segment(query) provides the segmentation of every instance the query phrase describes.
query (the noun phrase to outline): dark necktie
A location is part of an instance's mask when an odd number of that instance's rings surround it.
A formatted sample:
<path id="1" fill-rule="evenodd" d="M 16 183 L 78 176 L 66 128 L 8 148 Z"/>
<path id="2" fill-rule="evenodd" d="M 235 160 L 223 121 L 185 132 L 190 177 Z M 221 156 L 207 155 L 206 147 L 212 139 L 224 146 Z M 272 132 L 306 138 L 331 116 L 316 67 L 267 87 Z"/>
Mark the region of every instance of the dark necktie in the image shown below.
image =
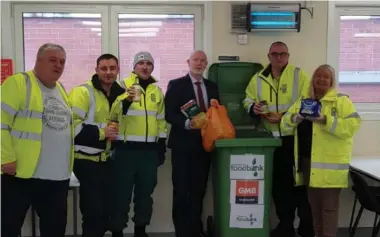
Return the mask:
<path id="1" fill-rule="evenodd" d="M 201 111 L 205 112 L 207 111 L 206 108 L 205 103 L 203 98 L 203 94 L 201 86 L 201 82 L 195 82 L 195 83 L 197 86 L 197 93 L 199 102 L 199 106 L 201 110 Z"/>

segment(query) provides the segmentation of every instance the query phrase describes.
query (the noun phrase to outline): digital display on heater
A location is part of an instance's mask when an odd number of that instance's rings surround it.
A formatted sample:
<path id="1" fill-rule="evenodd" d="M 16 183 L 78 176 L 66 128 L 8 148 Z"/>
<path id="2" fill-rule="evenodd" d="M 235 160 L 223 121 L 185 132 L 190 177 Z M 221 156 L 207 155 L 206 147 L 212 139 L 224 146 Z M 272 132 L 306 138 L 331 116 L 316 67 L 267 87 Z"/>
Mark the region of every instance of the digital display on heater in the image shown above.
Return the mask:
<path id="1" fill-rule="evenodd" d="M 295 12 L 262 12 L 258 12 L 252 11 L 251 14 L 251 28 L 254 29 L 293 29 L 297 27 L 297 23 L 296 14 Z"/>

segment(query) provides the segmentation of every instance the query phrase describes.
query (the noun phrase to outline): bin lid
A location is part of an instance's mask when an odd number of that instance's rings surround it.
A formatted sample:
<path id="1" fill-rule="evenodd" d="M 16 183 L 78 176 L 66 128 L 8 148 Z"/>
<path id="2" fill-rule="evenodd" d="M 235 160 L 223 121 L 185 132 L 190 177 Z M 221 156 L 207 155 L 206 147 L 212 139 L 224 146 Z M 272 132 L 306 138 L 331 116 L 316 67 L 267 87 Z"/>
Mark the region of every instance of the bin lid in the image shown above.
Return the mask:
<path id="1" fill-rule="evenodd" d="M 266 137 L 264 138 L 244 138 L 228 139 L 224 139 L 215 141 L 215 147 L 217 148 L 232 147 L 277 147 L 281 146 L 281 139 L 279 138 L 270 138 Z"/>
<path id="2" fill-rule="evenodd" d="M 260 63 L 246 62 L 226 62 L 224 63 L 215 63 L 211 65 L 208 71 L 208 80 L 215 82 L 218 86 L 219 93 L 220 99 L 221 104 L 225 105 L 229 116 L 233 125 L 237 126 L 254 125 L 260 123 L 249 115 L 248 115 L 243 106 L 243 101 L 245 98 L 245 90 L 254 74 L 255 74 L 264 68 Z"/>
<path id="3" fill-rule="evenodd" d="M 245 129 L 241 130 L 237 129 L 236 132 L 236 137 L 238 138 L 232 139 L 223 139 L 215 141 L 215 146 L 216 148 L 227 147 L 276 147 L 281 146 L 281 140 L 282 139 L 273 137 L 270 133 L 266 131 L 254 130 L 249 130 Z"/>

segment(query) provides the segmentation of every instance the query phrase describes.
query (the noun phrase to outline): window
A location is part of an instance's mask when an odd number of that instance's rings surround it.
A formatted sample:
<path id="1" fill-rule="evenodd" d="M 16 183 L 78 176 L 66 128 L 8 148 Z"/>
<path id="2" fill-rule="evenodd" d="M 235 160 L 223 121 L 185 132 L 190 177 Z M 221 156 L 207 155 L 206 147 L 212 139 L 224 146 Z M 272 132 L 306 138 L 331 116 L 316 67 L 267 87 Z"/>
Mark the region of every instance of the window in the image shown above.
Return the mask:
<path id="1" fill-rule="evenodd" d="M 341 91 L 350 95 L 354 102 L 380 103 L 380 14 L 378 16 L 373 16 L 369 15 L 361 16 L 340 16 L 340 28 L 339 81 L 340 85 L 339 86 Z"/>
<path id="2" fill-rule="evenodd" d="M 328 62 L 337 70 L 340 92 L 348 94 L 354 103 L 358 103 L 372 107 L 379 105 L 380 101 L 380 11 L 375 8 L 364 8 L 337 6 L 332 2 L 329 6 L 334 9 L 330 13 L 329 20 Z"/>
<path id="3" fill-rule="evenodd" d="M 108 11 L 107 7 L 94 5 L 90 7 L 79 5 L 75 6 L 54 4 L 40 5 L 14 4 L 15 33 L 15 55 L 16 71 L 32 70 L 34 66 L 38 49 L 42 45 L 46 43 L 54 43 L 62 45 L 65 49 L 67 54 L 65 69 L 60 81 L 68 92 L 74 87 L 82 84 L 90 79 L 95 70 L 96 64 L 96 58 L 100 56 L 108 43 L 108 38 L 99 36 L 97 32 L 93 32 L 87 22 L 97 21 L 99 26 L 104 34 L 108 36 Z"/>
<path id="4" fill-rule="evenodd" d="M 97 32 L 93 32 L 86 24 L 86 22 L 97 20 L 100 28 L 101 14 L 82 14 L 60 13 L 23 13 L 24 57 L 24 70 L 29 70 L 33 69 L 38 48 L 45 43 L 56 43 L 61 45 L 65 48 L 67 56 L 65 69 L 60 81 L 68 92 L 75 86 L 82 84 L 90 79 L 96 65 L 96 58 L 101 55 L 101 37 Z"/>
<path id="5" fill-rule="evenodd" d="M 140 51 L 147 51 L 151 53 L 155 61 L 153 76 L 158 80 L 158 84 L 165 94 L 169 80 L 184 76 L 188 71 L 188 66 L 186 61 L 194 49 L 202 49 L 202 32 L 197 29 L 202 29 L 201 7 L 194 6 L 180 7 L 165 7 L 157 6 L 153 8 L 125 6 L 111 6 L 111 13 L 112 17 L 111 22 L 111 41 L 116 42 L 114 51 L 118 52 L 121 68 L 120 75 L 120 79 L 128 77 L 133 68 L 133 59 L 135 54 Z"/>
<path id="6" fill-rule="evenodd" d="M 133 59 L 135 54 L 140 51 L 147 51 L 151 53 L 155 61 L 154 66 L 153 76 L 158 80 L 158 84 L 165 93 L 169 80 L 185 75 L 188 71 L 188 67 L 186 60 L 194 49 L 194 15 L 175 15 L 157 14 L 153 15 L 143 14 L 138 15 L 132 14 L 119 14 L 119 30 L 118 39 L 120 63 L 121 67 L 120 78 L 128 77 L 133 67 Z"/>
<path id="7" fill-rule="evenodd" d="M 195 48 L 202 49 L 202 6 L 173 6 L 151 5 L 147 6 L 127 5 L 63 5 L 56 4 L 36 5 L 20 4 L 14 3 L 15 31 L 15 59 L 17 72 L 33 69 L 38 48 L 45 43 L 56 43 L 61 45 L 66 49 L 67 55 L 65 70 L 60 80 L 68 92 L 74 87 L 80 85 L 89 80 L 95 72 L 96 60 L 102 53 L 111 53 L 119 57 L 121 71 L 118 78 L 126 78 L 132 70 L 134 54 L 140 51 L 147 51 L 151 53 L 155 61 L 153 75 L 159 80 L 158 84 L 165 92 L 169 80 L 183 76 L 188 72 L 187 59 Z"/>

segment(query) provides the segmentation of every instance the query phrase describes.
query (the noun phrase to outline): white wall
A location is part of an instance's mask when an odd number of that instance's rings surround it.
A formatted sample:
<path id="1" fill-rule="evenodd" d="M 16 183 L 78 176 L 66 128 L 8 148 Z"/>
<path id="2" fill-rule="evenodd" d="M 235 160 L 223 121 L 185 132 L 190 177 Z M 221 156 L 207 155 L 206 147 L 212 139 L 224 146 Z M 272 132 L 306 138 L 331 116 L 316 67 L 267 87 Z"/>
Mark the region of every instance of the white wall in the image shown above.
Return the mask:
<path id="1" fill-rule="evenodd" d="M 212 38 L 213 42 L 206 42 L 207 52 L 212 53 L 209 56 L 212 62 L 216 62 L 219 55 L 235 55 L 240 56 L 241 61 L 252 61 L 266 63 L 267 61 L 266 55 L 269 46 L 272 42 L 280 40 L 288 44 L 291 56 L 291 63 L 295 64 L 303 68 L 310 74 L 317 65 L 326 63 L 327 37 L 327 2 L 314 1 L 315 6 L 313 19 L 305 12 L 302 17 L 301 33 L 262 33 L 249 36 L 249 45 L 238 45 L 236 42 L 236 36 L 229 33 L 229 2 L 216 2 L 208 3 L 210 8 L 206 10 L 205 25 L 209 30 L 211 26 L 213 31 L 206 31 L 206 39 Z M 149 227 L 149 231 L 154 232 L 172 232 L 173 228 L 171 216 L 171 205 L 172 201 L 170 152 L 167 153 L 168 159 L 164 166 L 159 169 L 159 182 L 154 195 L 155 204 L 152 222 Z M 354 156 L 380 156 L 380 123 L 379 116 L 370 118 L 361 114 L 364 120 L 361 128 L 355 138 L 354 150 L 353 152 Z M 2 51 L 2 56 L 13 56 L 13 51 L 12 38 L 9 34 L 10 12 L 9 4 L 2 2 L 2 43 L 1 47 Z M 350 213 L 352 206 L 352 194 L 350 190 L 345 190 L 342 194 L 341 198 L 340 219 L 340 227 L 347 227 L 349 222 Z M 210 188 L 205 201 L 205 217 L 212 212 L 212 206 Z M 371 226 L 373 222 L 373 215 L 365 213 L 359 226 Z M 69 203 L 69 219 L 67 231 L 68 235 L 72 233 L 72 205 L 70 196 Z M 29 216 L 24 227 L 23 234 L 29 234 Z M 125 232 L 131 232 L 131 227 Z M 78 225 L 80 230 L 80 216 Z"/>

